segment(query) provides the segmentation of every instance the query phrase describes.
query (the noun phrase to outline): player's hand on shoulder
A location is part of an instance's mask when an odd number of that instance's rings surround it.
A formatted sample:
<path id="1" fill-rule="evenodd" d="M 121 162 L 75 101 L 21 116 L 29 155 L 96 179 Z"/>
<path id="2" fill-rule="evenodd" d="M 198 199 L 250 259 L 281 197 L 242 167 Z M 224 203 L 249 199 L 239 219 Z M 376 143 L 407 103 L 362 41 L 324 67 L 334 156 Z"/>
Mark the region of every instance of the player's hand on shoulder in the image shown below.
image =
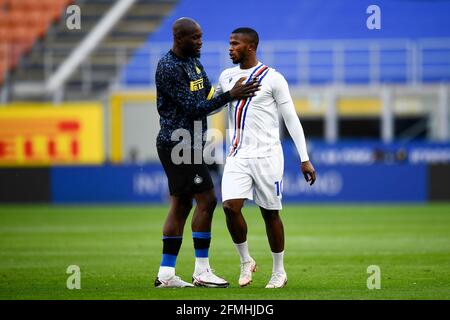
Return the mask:
<path id="1" fill-rule="evenodd" d="M 255 96 L 257 91 L 259 91 L 261 86 L 258 82 L 258 78 L 253 78 L 250 82 L 246 83 L 244 83 L 246 77 L 241 77 L 235 84 L 231 90 L 229 91 L 231 96 L 233 100 L 238 99 L 243 99 Z"/>
<path id="2" fill-rule="evenodd" d="M 309 182 L 310 185 L 313 185 L 316 180 L 316 175 L 315 170 L 311 162 L 309 161 L 305 161 L 301 163 L 301 170 L 304 176 L 306 181 Z"/>

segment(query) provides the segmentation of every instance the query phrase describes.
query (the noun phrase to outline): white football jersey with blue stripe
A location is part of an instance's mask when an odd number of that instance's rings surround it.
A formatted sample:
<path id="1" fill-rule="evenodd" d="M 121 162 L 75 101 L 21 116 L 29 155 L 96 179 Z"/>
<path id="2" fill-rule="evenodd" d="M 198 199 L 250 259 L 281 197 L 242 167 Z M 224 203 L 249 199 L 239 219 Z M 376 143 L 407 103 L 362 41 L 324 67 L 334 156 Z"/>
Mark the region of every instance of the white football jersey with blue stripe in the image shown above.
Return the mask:
<path id="1" fill-rule="evenodd" d="M 224 70 L 220 76 L 218 85 L 216 91 L 216 95 L 230 90 L 241 77 L 246 77 L 245 82 L 251 81 L 254 77 L 258 77 L 261 87 L 254 97 L 242 100 L 230 102 L 227 106 L 228 110 L 228 130 L 230 146 L 228 156 L 242 158 L 250 158 L 265 157 L 282 152 L 279 133 L 279 113 L 278 106 L 285 103 L 290 102 L 293 106 L 287 82 L 281 74 L 274 69 L 268 67 L 260 62 L 255 67 L 248 69 L 242 69 L 238 66 Z"/>

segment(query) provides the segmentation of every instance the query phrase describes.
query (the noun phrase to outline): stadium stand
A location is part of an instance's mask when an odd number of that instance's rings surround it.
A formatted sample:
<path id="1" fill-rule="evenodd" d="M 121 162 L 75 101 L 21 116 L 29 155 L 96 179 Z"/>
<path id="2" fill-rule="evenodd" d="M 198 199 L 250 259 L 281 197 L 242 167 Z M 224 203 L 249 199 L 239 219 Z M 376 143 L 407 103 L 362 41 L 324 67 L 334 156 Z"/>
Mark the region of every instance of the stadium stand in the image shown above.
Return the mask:
<path id="1" fill-rule="evenodd" d="M 0 3 L 0 84 L 2 83 L 7 72 L 16 68 L 21 58 L 24 54 L 29 54 L 35 42 L 46 34 L 51 24 L 58 21 L 61 17 L 64 7 L 73 2 L 72 0 L 44 0 L 40 1 L 26 0 L 2 0 Z"/>
<path id="2" fill-rule="evenodd" d="M 314 188 L 309 188 L 298 170 L 297 156 L 285 127 L 281 128 L 286 162 L 284 198 L 290 202 L 393 201 L 420 202 L 450 198 L 448 180 L 450 169 L 450 21 L 447 17 L 450 7 L 450 1 L 377 0 L 381 10 L 381 30 L 370 30 L 366 27 L 368 0 L 287 0 L 283 1 L 257 0 L 214 2 L 203 0 L 80 0 L 64 2 L 81 8 L 81 30 L 69 30 L 66 25 L 67 13 L 63 10 L 47 10 L 44 24 L 39 10 L 25 10 L 25 4 L 31 8 L 50 1 L 0 0 L 0 39 L 20 43 L 13 55 L 0 44 L 0 74 L 8 76 L 0 90 L 0 166 L 18 166 L 3 170 L 9 178 L 0 180 L 7 189 L 21 172 L 22 183 L 3 198 L 5 202 L 28 200 L 56 203 L 142 202 L 163 203 L 167 198 L 167 186 L 154 143 L 159 127 L 154 78 L 156 63 L 172 44 L 171 24 L 179 17 L 190 16 L 202 25 L 204 34 L 201 60 L 212 82 L 216 83 L 220 72 L 231 64 L 228 54 L 228 36 L 238 26 L 252 26 L 260 33 L 259 59 L 278 70 L 287 78 L 296 109 L 306 133 L 310 157 L 321 175 Z M 92 49 L 77 55 L 85 40 L 103 28 L 96 28 L 120 2 L 128 4 L 106 29 L 106 36 L 99 37 Z M 210 126 L 222 132 L 226 129 L 225 111 L 209 117 Z M 33 188 L 28 187 L 28 180 L 41 181 L 41 175 L 47 178 Z M 64 68 L 72 56 L 79 58 L 72 68 Z M 43 166 L 34 171 L 23 170 L 32 165 Z M 55 77 L 59 71 L 70 70 L 65 76 Z M 54 90 L 47 83 L 56 78 Z M 39 190 L 48 190 L 36 199 Z"/>
<path id="3" fill-rule="evenodd" d="M 111 84 L 111 80 L 115 78 L 118 66 L 125 64 L 129 56 L 135 48 L 141 45 L 152 31 L 159 25 L 161 18 L 169 13 L 175 1 L 154 1 L 138 0 L 91 55 L 89 59 L 75 72 L 66 84 L 65 90 L 66 94 L 65 99 L 71 100 L 95 99 L 105 93 Z M 56 22 L 51 28 L 39 29 L 40 40 L 32 48 L 27 41 L 29 55 L 23 58 L 18 66 L 20 56 L 16 56 L 14 61 L 15 71 L 11 75 L 13 85 L 25 83 L 43 83 L 59 66 L 82 40 L 89 34 L 97 23 L 114 4 L 115 0 L 86 0 L 70 1 L 66 0 L 50 1 L 33 1 L 23 0 L 24 4 L 20 7 L 16 4 L 12 7 L 26 11 L 27 16 L 33 17 L 27 20 L 31 23 L 39 15 L 28 10 L 32 8 L 41 8 L 48 2 L 59 3 L 58 10 L 72 3 L 79 6 L 82 14 L 80 30 L 68 30 L 65 19 L 56 19 L 55 13 L 56 9 L 48 11 L 48 15 Z M 18 32 L 25 37 L 30 35 L 26 33 L 27 27 L 17 15 L 13 15 L 7 20 L 17 24 Z M 14 101 L 33 100 L 46 100 L 45 96 L 27 98 L 13 91 L 10 100 Z M 68 15 L 63 11 L 63 17 Z M 20 1 L 8 1 L 14 3 Z M 26 2 L 28 7 L 24 8 Z M 0 28 L 0 38 L 2 33 Z"/>
<path id="4" fill-rule="evenodd" d="M 262 41 L 259 54 L 265 62 L 281 71 L 292 84 L 320 85 L 333 83 L 352 84 L 385 83 L 409 83 L 418 82 L 432 83 L 450 80 L 450 21 L 447 16 L 450 11 L 450 1 L 376 1 L 382 9 L 382 29 L 369 31 L 366 26 L 366 9 L 373 1 L 311 0 L 293 0 L 283 1 L 283 5 L 274 1 L 245 1 L 231 0 L 219 10 L 211 10 L 206 14 L 201 14 L 210 4 L 208 0 L 190 1 L 183 0 L 179 3 L 172 15 L 165 19 L 160 28 L 149 36 L 146 43 L 137 51 L 123 72 L 122 83 L 127 86 L 152 86 L 155 62 L 169 47 L 171 36 L 170 26 L 176 18 L 182 16 L 189 16 L 197 19 L 203 28 L 205 45 L 202 54 L 202 61 L 214 82 L 223 68 L 229 65 L 227 53 L 227 40 L 231 31 L 242 24 L 237 25 L 235 21 L 245 21 L 246 25 L 255 28 L 260 34 Z"/>

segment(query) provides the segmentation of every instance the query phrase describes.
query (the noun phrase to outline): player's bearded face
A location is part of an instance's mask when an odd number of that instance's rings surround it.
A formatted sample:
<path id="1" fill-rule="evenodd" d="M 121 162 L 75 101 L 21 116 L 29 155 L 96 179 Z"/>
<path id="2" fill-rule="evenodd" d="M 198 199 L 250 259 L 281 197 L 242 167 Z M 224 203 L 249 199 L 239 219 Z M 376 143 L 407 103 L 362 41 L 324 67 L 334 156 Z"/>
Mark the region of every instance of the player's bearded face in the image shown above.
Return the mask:
<path id="1" fill-rule="evenodd" d="M 230 38 L 230 43 L 229 54 L 231 59 L 234 64 L 238 64 L 245 60 L 248 51 L 249 45 L 243 38 L 241 34 L 232 34 Z"/>
<path id="2" fill-rule="evenodd" d="M 202 40 L 202 33 L 200 29 L 196 28 L 194 31 L 188 34 L 184 37 L 183 42 L 182 48 L 186 56 L 199 58 L 201 54 Z"/>

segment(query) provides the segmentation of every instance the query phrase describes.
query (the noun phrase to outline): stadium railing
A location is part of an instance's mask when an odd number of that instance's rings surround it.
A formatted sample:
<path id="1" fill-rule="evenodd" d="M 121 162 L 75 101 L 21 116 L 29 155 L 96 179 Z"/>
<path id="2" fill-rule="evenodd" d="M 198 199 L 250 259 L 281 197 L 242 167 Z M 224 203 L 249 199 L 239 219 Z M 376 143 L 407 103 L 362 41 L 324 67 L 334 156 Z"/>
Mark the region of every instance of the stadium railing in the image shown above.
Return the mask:
<path id="1" fill-rule="evenodd" d="M 267 41 L 261 44 L 258 50 L 260 60 L 282 72 L 290 83 L 301 85 L 352 84 L 370 84 L 389 83 L 412 84 L 435 82 L 450 82 L 450 39 L 423 39 L 416 41 L 405 39 L 363 40 L 329 40 L 291 41 Z M 171 43 L 153 43 L 138 50 L 123 71 L 122 84 L 126 86 L 141 85 L 154 85 L 153 77 L 157 61 L 171 47 Z M 217 81 L 220 71 L 232 65 L 228 55 L 228 44 L 224 42 L 208 42 L 203 44 L 201 60 L 212 80 Z"/>

